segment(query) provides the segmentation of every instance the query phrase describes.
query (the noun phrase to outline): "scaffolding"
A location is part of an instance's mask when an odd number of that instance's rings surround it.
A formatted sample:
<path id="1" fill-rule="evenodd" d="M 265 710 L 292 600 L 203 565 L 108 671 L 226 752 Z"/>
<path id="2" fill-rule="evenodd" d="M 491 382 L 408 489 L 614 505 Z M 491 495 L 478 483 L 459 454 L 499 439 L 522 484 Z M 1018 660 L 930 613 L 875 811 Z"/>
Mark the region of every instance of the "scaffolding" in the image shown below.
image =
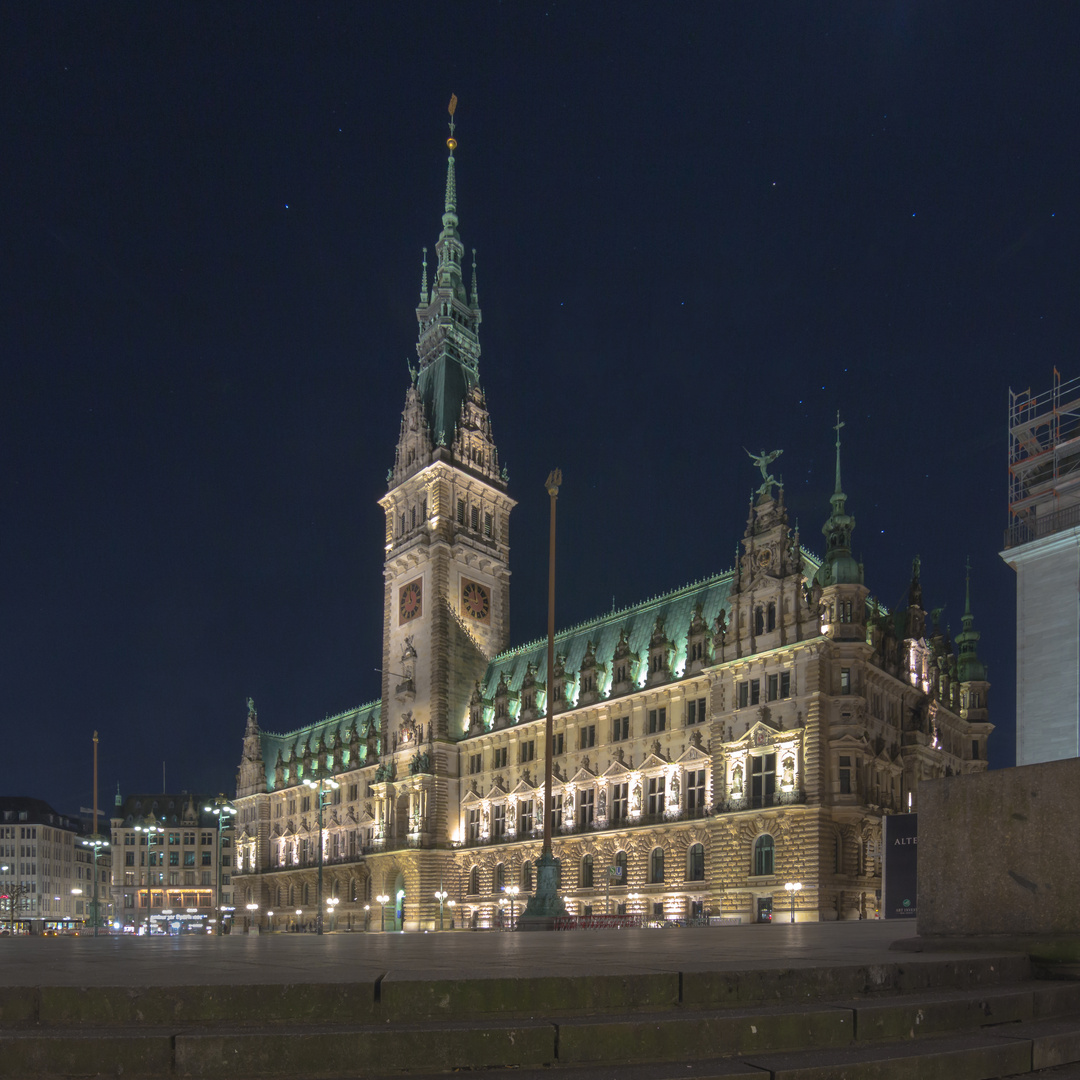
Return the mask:
<path id="1" fill-rule="evenodd" d="M 1080 377 L 1062 384 L 1060 373 L 1054 367 L 1052 389 L 1033 396 L 1030 389 L 1020 392 L 1009 391 L 1008 477 L 1009 523 L 1005 538 L 1006 549 L 1080 525 Z"/>

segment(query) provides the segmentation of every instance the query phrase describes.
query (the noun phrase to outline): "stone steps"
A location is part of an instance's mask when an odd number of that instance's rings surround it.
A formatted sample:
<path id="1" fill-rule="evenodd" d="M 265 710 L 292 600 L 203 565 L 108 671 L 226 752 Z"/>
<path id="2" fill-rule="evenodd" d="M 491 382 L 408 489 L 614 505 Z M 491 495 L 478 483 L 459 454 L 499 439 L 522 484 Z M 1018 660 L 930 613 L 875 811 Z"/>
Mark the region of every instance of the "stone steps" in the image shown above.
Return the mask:
<path id="1" fill-rule="evenodd" d="M 973 957 L 961 959 L 904 961 L 881 965 L 516 979 L 503 977 L 431 981 L 381 976 L 362 982 L 296 986 L 52 987 L 0 991 L 0 1077 L 42 1078 L 111 1076 L 227 1080 L 314 1080 L 401 1075 L 432 1078 L 467 1069 L 478 1078 L 512 1071 L 513 1079 L 630 1080 L 718 1077 L 869 1080 L 891 1077 L 972 1080 L 1060 1068 L 1080 1061 L 1080 983 L 1031 980 L 1026 957 Z"/>

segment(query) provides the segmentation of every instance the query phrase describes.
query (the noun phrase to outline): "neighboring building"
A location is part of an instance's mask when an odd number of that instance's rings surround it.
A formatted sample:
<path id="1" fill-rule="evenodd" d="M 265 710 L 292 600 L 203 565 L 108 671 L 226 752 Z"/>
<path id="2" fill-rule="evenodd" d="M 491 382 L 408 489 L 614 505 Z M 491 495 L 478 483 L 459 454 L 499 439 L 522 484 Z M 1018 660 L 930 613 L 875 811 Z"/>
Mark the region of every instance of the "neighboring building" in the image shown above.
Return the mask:
<path id="1" fill-rule="evenodd" d="M 18 930 L 40 932 L 46 929 L 75 929 L 91 916 L 90 902 L 93 886 L 92 857 L 81 845 L 82 825 L 78 819 L 59 814 L 43 800 L 23 797 L 0 797 L 0 866 L 7 866 L 7 871 L 0 871 L 0 922 L 5 927 L 15 925 Z M 99 859 L 99 869 L 107 865 Z"/>
<path id="2" fill-rule="evenodd" d="M 118 792 L 112 822 L 112 899 L 115 922 L 125 931 L 145 933 L 149 925 L 157 932 L 214 928 L 219 907 L 228 923 L 232 910 L 232 826 L 219 828 L 218 818 L 212 811 L 214 797 L 183 792 L 178 794 L 133 795 L 123 800 Z"/>
<path id="3" fill-rule="evenodd" d="M 756 920 L 786 901 L 785 883 L 800 881 L 800 920 L 873 916 L 880 883 L 881 815 L 914 808 L 921 779 L 986 769 L 987 689 L 968 605 L 959 663 L 940 626 L 927 631 L 916 559 L 906 608 L 890 614 L 872 600 L 850 546 L 854 525 L 840 481 L 839 425 L 823 561 L 808 555 L 789 523 L 782 488 L 766 473 L 773 454 L 757 458 L 762 474 L 734 569 L 559 633 L 554 684 L 554 781 L 552 806 L 543 807 L 545 642 L 509 649 L 510 499 L 478 374 L 480 316 L 474 263 L 471 288 L 464 287 L 452 142 L 433 286 L 429 288 L 425 258 L 419 308 L 419 366 L 408 389 L 385 509 L 382 686 L 380 700 L 283 734 L 262 731 L 250 702 L 238 779 L 237 906 L 250 902 L 314 920 L 321 844 L 325 895 L 338 897 L 337 925 L 380 925 L 379 895 L 389 896 L 387 925 L 432 929 L 440 924 L 436 889 L 450 892 L 458 923 L 491 924 L 512 885 L 531 891 L 545 811 L 552 815 L 563 890 L 574 913 L 613 911 L 672 917 L 722 912 Z M 329 779 L 320 829 L 318 785 Z"/>
<path id="4" fill-rule="evenodd" d="M 1080 608 L 1076 596 L 1080 579 L 1080 378 L 1063 384 L 1055 368 L 1052 390 L 1038 394 L 1009 392 L 1009 523 L 1002 557 L 1017 573 L 1016 765 L 1025 765 L 1080 755 Z"/>

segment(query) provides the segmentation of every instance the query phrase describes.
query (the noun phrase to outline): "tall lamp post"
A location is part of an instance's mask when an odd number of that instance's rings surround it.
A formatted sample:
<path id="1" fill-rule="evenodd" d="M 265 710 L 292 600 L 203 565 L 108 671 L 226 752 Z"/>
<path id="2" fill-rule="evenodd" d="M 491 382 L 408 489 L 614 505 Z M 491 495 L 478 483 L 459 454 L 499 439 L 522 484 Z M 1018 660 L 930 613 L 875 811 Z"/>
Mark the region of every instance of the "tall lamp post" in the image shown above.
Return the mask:
<path id="1" fill-rule="evenodd" d="M 785 884 L 785 889 L 789 894 L 791 902 L 790 913 L 790 923 L 795 923 L 795 903 L 797 894 L 801 889 L 803 885 L 799 882 L 789 882 Z"/>
<path id="2" fill-rule="evenodd" d="M 336 910 L 339 902 L 339 898 L 332 896 L 326 900 L 327 911 L 330 921 L 330 927 L 331 933 L 336 929 Z"/>
<path id="3" fill-rule="evenodd" d="M 230 827 L 231 818 L 235 816 L 237 811 L 230 801 L 225 798 L 223 794 L 219 794 L 212 804 L 204 807 L 204 812 L 211 813 L 215 816 L 217 823 L 218 839 L 217 852 L 216 895 L 216 907 L 218 911 L 217 926 L 217 935 L 221 936 L 223 926 L 224 914 L 222 910 L 222 894 L 223 830 Z"/>
<path id="4" fill-rule="evenodd" d="M 515 906 L 516 898 L 521 890 L 516 884 L 505 888 L 505 892 L 510 898 L 511 911 L 510 916 L 511 923 L 510 928 L 514 930 L 515 916 Z"/>
<path id="5" fill-rule="evenodd" d="M 534 926 L 538 928 L 553 928 L 555 917 L 567 914 L 565 907 L 558 894 L 558 868 L 552 850 L 552 813 L 553 720 L 554 698 L 554 624 L 556 505 L 559 488 L 562 482 L 561 470 L 555 469 L 549 475 L 545 484 L 550 499 L 548 618 L 545 747 L 543 847 L 537 866 L 536 892 L 530 897 L 523 915 L 523 928 Z"/>
<path id="6" fill-rule="evenodd" d="M 317 781 L 305 779 L 304 784 L 316 792 L 318 808 L 318 855 L 316 932 L 321 936 L 323 932 L 323 915 L 322 906 L 324 851 L 323 822 L 323 810 L 329 791 L 340 788 L 340 783 L 330 778 L 322 778 Z"/>
<path id="7" fill-rule="evenodd" d="M 102 837 L 96 834 L 81 840 L 81 845 L 92 849 L 93 896 L 92 903 L 93 934 L 97 937 L 100 922 L 99 905 L 99 886 L 98 857 L 101 849 L 109 847 L 109 843 Z"/>
<path id="8" fill-rule="evenodd" d="M 380 932 L 385 932 L 385 905 L 389 900 L 390 898 L 388 894 L 378 894 L 375 899 L 380 905 Z"/>
<path id="9" fill-rule="evenodd" d="M 448 892 L 442 889 L 435 891 L 435 898 L 438 899 L 440 907 L 440 931 L 444 930 L 443 917 L 443 908 L 444 902 L 448 897 Z"/>
<path id="10" fill-rule="evenodd" d="M 150 815 L 142 822 L 134 827 L 136 832 L 146 833 L 147 849 L 147 905 L 146 936 L 151 936 L 152 894 L 152 875 L 150 871 L 150 867 L 152 860 L 152 849 L 156 836 L 164 832 L 164 828 L 157 824 L 157 819 Z"/>

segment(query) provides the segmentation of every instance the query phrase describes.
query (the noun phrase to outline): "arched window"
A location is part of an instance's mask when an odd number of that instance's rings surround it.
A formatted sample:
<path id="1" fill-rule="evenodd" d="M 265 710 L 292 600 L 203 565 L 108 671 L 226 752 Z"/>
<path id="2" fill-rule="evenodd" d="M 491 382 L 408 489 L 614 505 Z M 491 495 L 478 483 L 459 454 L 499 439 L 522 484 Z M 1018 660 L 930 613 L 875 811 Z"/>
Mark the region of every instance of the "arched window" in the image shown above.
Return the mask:
<path id="1" fill-rule="evenodd" d="M 628 885 L 627 864 L 627 852 L 619 850 L 616 854 L 614 862 L 616 868 L 615 885 L 624 886 Z"/>
<path id="2" fill-rule="evenodd" d="M 664 852 L 662 847 L 655 847 L 650 854 L 649 869 L 649 883 L 664 883 Z"/>
<path id="3" fill-rule="evenodd" d="M 494 880 L 494 892 L 501 892 L 505 887 L 505 863 L 498 863 L 495 869 Z"/>
<path id="4" fill-rule="evenodd" d="M 754 876 L 765 876 L 774 874 L 774 842 L 771 835 L 765 834 L 757 839 L 754 846 Z"/>
<path id="5" fill-rule="evenodd" d="M 280 908 L 282 905 L 282 889 L 279 885 L 276 890 L 276 906 Z"/>
<path id="6" fill-rule="evenodd" d="M 349 897 L 351 902 L 356 902 L 359 897 L 357 880 L 354 878 L 350 878 L 349 887 Z"/>
<path id="7" fill-rule="evenodd" d="M 687 856 L 686 879 L 690 881 L 705 881 L 705 852 L 702 844 L 698 843 L 691 846 L 688 851 Z"/>
<path id="8" fill-rule="evenodd" d="M 304 898 L 303 902 L 305 906 L 310 905 L 310 885 L 306 882 L 303 887 L 303 892 Z"/>
<path id="9" fill-rule="evenodd" d="M 291 908 L 295 907 L 296 900 L 295 899 L 295 886 L 289 886 L 288 891 L 288 906 Z"/>
<path id="10" fill-rule="evenodd" d="M 469 895 L 478 895 L 480 891 L 480 872 L 478 866 L 473 866 L 470 872 L 469 883 Z"/>
<path id="11" fill-rule="evenodd" d="M 582 859 L 580 867 L 580 887 L 587 889 L 593 888 L 593 856 L 587 853 Z"/>
<path id="12" fill-rule="evenodd" d="M 522 864 L 521 881 L 521 889 L 525 892 L 531 892 L 533 887 L 533 867 L 531 862 L 527 861 Z"/>

